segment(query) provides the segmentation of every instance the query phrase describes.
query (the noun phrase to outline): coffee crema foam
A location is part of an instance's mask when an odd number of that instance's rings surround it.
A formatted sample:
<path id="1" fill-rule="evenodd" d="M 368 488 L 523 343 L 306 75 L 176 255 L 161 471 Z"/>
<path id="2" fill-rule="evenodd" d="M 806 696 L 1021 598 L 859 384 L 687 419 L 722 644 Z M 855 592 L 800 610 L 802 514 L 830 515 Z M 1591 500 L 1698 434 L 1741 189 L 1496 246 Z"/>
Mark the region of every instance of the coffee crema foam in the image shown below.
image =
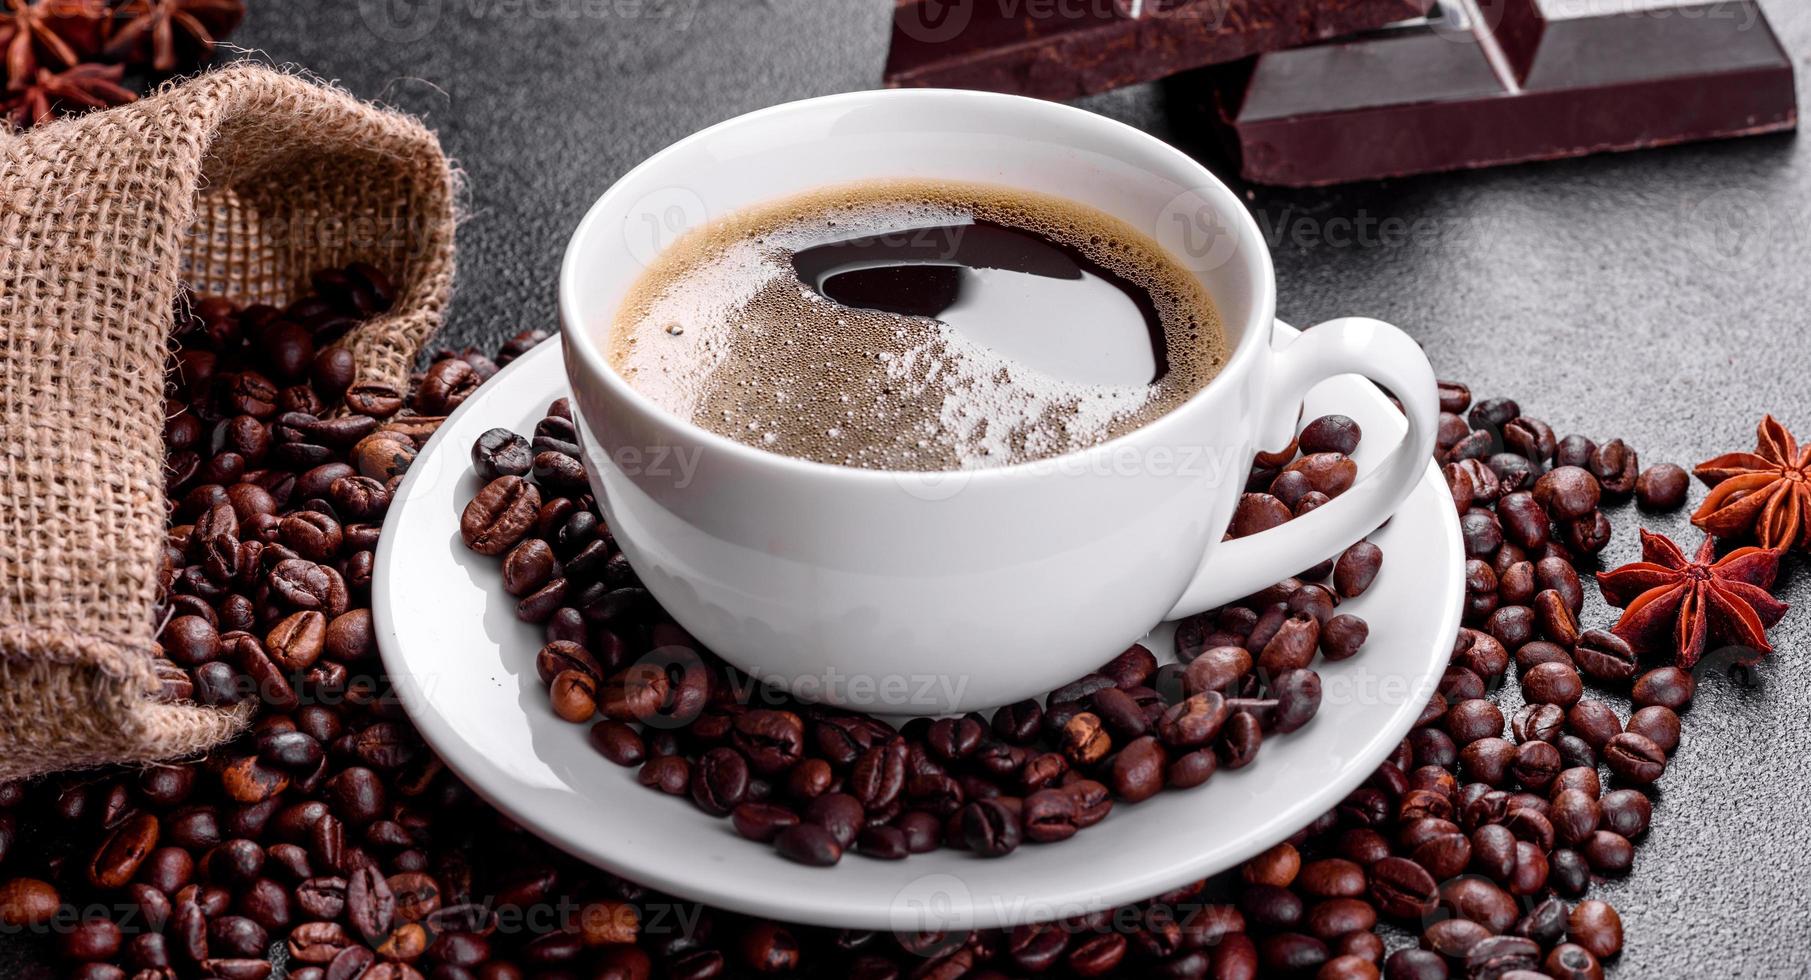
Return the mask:
<path id="1" fill-rule="evenodd" d="M 1213 379 L 1226 360 L 1226 342 L 1217 310 L 1203 286 L 1148 236 L 1113 216 L 1059 197 L 992 185 L 903 179 L 836 186 L 749 208 L 688 232 L 658 256 L 636 281 L 606 334 L 608 359 L 630 385 L 667 411 L 742 444 L 815 462 L 883 470 L 928 471 L 983 468 L 1042 459 L 1093 446 L 1154 421 L 1177 407 Z M 1149 385 L 1104 385 L 1063 379 L 1008 358 L 935 319 L 842 306 L 800 280 L 790 257 L 801 249 L 860 236 L 902 235 L 983 220 L 1030 232 L 1067 246 L 1146 291 L 1161 321 L 1167 369 Z"/>

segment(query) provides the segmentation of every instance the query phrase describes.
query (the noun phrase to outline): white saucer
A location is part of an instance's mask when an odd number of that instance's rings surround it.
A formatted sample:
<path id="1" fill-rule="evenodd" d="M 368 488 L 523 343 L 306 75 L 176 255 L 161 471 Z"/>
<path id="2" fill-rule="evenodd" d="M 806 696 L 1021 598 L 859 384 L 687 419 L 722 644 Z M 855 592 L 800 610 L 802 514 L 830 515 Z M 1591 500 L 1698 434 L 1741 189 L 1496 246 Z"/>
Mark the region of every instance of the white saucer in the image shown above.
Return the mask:
<path id="1" fill-rule="evenodd" d="M 834 868 L 803 867 L 735 834 L 729 823 L 636 783 L 634 771 L 609 762 L 587 745 L 587 727 L 557 720 L 533 665 L 541 630 L 518 621 L 500 583 L 499 562 L 468 552 L 457 533 L 461 510 L 480 485 L 468 460 L 476 436 L 498 425 L 527 434 L 567 386 L 557 337 L 512 363 L 460 408 L 421 452 L 398 492 L 377 552 L 373 608 L 384 663 L 420 733 L 458 775 L 511 818 L 575 855 L 655 889 L 724 908 L 801 923 L 867 929 L 920 930 L 986 928 L 1076 914 L 1135 901 L 1230 867 L 1282 839 L 1337 803 L 1377 767 L 1411 727 L 1448 659 L 1461 611 L 1463 552 L 1448 488 L 1433 465 L 1395 520 L 1373 537 L 1387 554 L 1382 571 L 1368 594 L 1341 607 L 1369 620 L 1371 638 L 1360 657 L 1319 667 L 1325 691 L 1320 714 L 1303 730 L 1267 741 L 1253 767 L 1217 774 L 1203 786 L 1116 808 L 1104 822 L 1058 845 L 1027 845 L 1001 860 L 949 849 L 890 862 L 849 854 Z M 1373 467 L 1404 430 L 1404 422 L 1373 385 L 1351 376 L 1328 380 L 1308 397 L 1305 419 L 1336 411 L 1356 418 L 1367 435 L 1357 457 L 1362 471 Z M 1163 661 L 1173 658 L 1173 627 L 1165 625 L 1143 640 Z"/>

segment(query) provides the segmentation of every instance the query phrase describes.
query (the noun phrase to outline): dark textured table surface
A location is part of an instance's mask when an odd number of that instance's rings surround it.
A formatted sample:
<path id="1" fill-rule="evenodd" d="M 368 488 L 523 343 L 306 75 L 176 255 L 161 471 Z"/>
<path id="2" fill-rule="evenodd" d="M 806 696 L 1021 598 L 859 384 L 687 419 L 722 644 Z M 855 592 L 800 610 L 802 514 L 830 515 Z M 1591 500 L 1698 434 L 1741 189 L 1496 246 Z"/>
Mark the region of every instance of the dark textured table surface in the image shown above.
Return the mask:
<path id="1" fill-rule="evenodd" d="M 1811 438 L 1811 343 L 1804 324 L 1811 301 L 1811 146 L 1787 136 L 1305 192 L 1252 189 L 1248 201 L 1274 242 L 1283 317 L 1302 325 L 1341 314 L 1370 314 L 1399 324 L 1422 341 L 1441 376 L 1466 380 L 1481 394 L 1508 394 L 1560 431 L 1628 439 L 1648 462 L 1691 464 L 1721 450 L 1751 447 L 1755 422 L 1769 409 Z M 778 102 L 878 85 L 889 25 L 889 0 L 352 0 L 330 3 L 251 0 L 252 15 L 234 40 L 269 61 L 303 66 L 355 92 L 425 116 L 463 167 L 469 184 L 469 217 L 460 229 L 458 293 L 444 340 L 488 346 L 523 327 L 554 327 L 556 267 L 569 234 L 588 205 L 616 178 L 652 152 L 712 122 Z M 1775 633 L 1777 652 L 1746 685 L 1707 670 L 1633 874 L 1596 890 L 1620 909 L 1630 938 L 1617 977 L 1811 977 L 1811 577 L 1800 562 L 1781 595 L 1798 606 Z M 1178 90 L 1149 85 L 1088 99 L 1085 106 L 1194 149 Z M 1763 0 L 1799 67 L 1801 99 L 1811 45 L 1811 7 L 1800 0 Z M 1616 513 L 1617 536 L 1605 559 L 1620 563 L 1636 553 L 1634 510 Z M 1682 513 L 1649 522 L 1696 543 Z"/>
<path id="2" fill-rule="evenodd" d="M 1300 324 L 1355 312 L 1394 321 L 1422 340 L 1441 375 L 1469 381 L 1478 392 L 1510 395 L 1561 431 L 1628 439 L 1649 460 L 1691 464 L 1723 449 L 1749 448 L 1759 414 L 1770 409 L 1811 437 L 1811 281 L 1811 146 L 1787 136 L 1306 192 L 1251 191 L 1250 204 L 1274 242 L 1282 316 Z M 778 102 L 877 85 L 886 47 L 890 4 L 882 0 L 665 0 L 510 4 L 465 0 L 309 4 L 261 1 L 237 39 L 277 62 L 296 62 L 357 92 L 424 115 L 468 174 L 471 216 L 460 231 L 460 283 L 446 339 L 487 345 L 525 326 L 553 327 L 555 272 L 567 237 L 586 208 L 619 175 L 659 148 L 717 120 Z M 1778 652 L 1748 688 L 1708 671 L 1634 873 L 1599 892 L 1622 910 L 1630 941 L 1617 976 L 1806 978 L 1811 968 L 1811 589 L 1801 568 L 1784 595 L 1799 606 L 1776 633 Z M 1182 92 L 1150 85 L 1087 99 L 1087 107 L 1191 147 Z M 1765 7 L 1801 67 L 1811 50 L 1811 6 L 1784 0 Z M 1610 560 L 1633 557 L 1636 519 L 1620 513 Z M 1682 514 L 1656 522 L 1673 532 L 1688 531 Z"/>

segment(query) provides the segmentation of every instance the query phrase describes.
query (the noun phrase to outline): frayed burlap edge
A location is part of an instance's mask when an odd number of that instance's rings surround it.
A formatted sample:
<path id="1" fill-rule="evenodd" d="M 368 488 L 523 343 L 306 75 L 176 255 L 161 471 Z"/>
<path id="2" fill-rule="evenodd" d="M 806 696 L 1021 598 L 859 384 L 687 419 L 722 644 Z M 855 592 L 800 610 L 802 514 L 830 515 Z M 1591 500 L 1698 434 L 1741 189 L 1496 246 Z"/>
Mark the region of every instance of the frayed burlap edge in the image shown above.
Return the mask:
<path id="1" fill-rule="evenodd" d="M 438 326 L 451 295 L 458 181 L 432 133 L 409 117 L 365 104 L 334 88 L 243 62 L 170 87 L 136 104 L 0 138 L 0 780 L 115 763 L 139 764 L 194 757 L 245 728 L 254 708 L 221 709 L 155 702 L 155 611 L 165 519 L 161 445 L 164 342 L 180 280 L 200 292 L 281 305 L 305 289 L 312 270 L 367 260 L 391 273 L 398 287 L 394 310 L 357 328 L 341 341 L 357 356 L 360 379 L 403 388 L 416 352 Z"/>
<path id="2" fill-rule="evenodd" d="M 107 641 L 61 634 L 45 635 L 10 629 L 0 634 L 0 716 L 18 719 L 56 719 L 57 725 L 11 725 L 0 759 L 0 782 L 30 777 L 47 771 L 83 769 L 110 764 L 146 764 L 192 757 L 237 734 L 249 723 L 254 710 L 249 703 L 227 710 L 151 701 L 150 694 L 159 688 L 147 652 L 127 657 Z"/>

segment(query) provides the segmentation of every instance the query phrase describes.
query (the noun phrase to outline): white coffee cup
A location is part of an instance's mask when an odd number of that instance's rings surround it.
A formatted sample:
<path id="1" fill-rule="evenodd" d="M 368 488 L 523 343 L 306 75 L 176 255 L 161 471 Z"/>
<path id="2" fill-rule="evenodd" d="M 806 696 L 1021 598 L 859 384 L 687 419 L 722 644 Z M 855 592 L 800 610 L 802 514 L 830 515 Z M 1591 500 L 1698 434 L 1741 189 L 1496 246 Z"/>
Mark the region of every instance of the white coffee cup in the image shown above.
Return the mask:
<path id="1" fill-rule="evenodd" d="M 1358 317 L 1320 324 L 1279 350 L 1271 345 L 1276 296 L 1273 268 L 1258 227 L 1231 191 L 1192 158 L 1138 130 L 1077 108 L 1019 97 L 964 91 L 911 89 L 853 93 L 784 104 L 726 121 L 668 147 L 617 181 L 585 216 L 566 252 L 560 286 L 566 364 L 591 483 L 612 531 L 646 587 L 676 621 L 730 664 L 806 699 L 891 713 L 929 714 L 982 709 L 1037 695 L 1099 667 L 1159 622 L 1205 611 L 1307 568 L 1357 541 L 1387 519 L 1426 470 L 1435 438 L 1437 399 L 1433 373 L 1420 347 L 1394 326 Z M 895 473 L 834 466 L 768 453 L 714 434 L 660 409 L 615 373 L 600 342 L 627 290 L 653 256 L 684 231 L 751 205 L 836 183 L 904 176 L 1014 185 L 1092 205 L 1147 231 L 1198 275 L 1218 305 L 1233 352 L 1217 378 L 1172 413 L 1093 449 L 1039 462 L 949 473 Z M 1285 447 L 1308 388 L 1340 373 L 1366 374 L 1399 397 L 1408 418 L 1407 436 L 1382 464 L 1340 497 L 1301 518 L 1251 537 L 1222 541 L 1255 450 Z"/>

